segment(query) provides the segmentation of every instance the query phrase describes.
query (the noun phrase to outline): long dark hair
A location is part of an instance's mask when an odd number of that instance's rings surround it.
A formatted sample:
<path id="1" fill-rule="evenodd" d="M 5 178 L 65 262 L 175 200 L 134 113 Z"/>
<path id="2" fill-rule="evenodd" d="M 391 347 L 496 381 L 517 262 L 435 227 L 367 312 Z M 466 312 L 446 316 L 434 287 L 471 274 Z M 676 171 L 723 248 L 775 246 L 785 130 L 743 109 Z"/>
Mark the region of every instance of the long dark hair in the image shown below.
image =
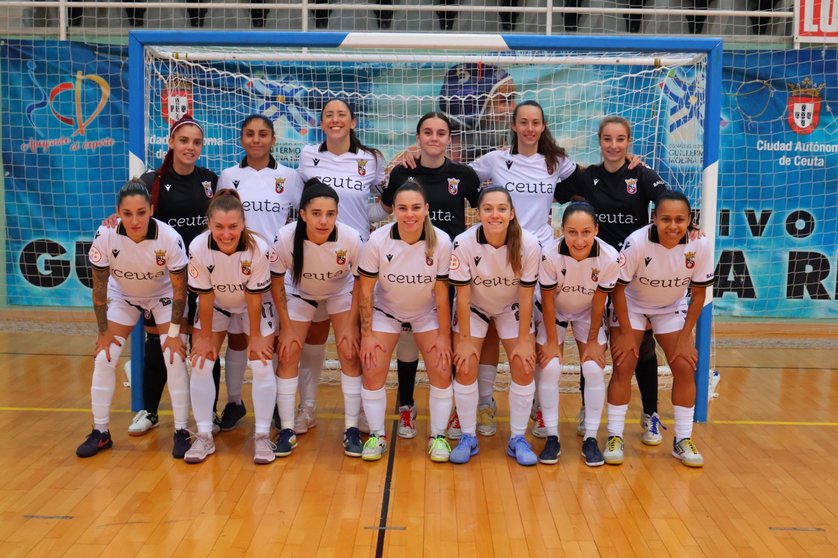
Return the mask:
<path id="1" fill-rule="evenodd" d="M 383 155 L 381 151 L 375 148 L 365 145 L 359 140 L 354 128 L 351 128 L 349 133 L 350 147 L 351 150 L 363 150 L 372 154 L 377 158 L 383 160 Z M 348 102 L 343 99 L 338 97 L 335 97 L 328 100 L 323 106 L 320 115 L 321 124 L 323 119 L 323 114 L 329 103 L 336 101 L 344 104 L 349 112 L 351 119 L 355 120 L 356 118 L 355 112 Z"/>
<path id="2" fill-rule="evenodd" d="M 164 176 L 173 171 L 173 149 L 169 148 L 160 166 L 156 171 L 151 187 L 151 194 L 152 206 L 158 206 L 160 187 L 161 182 Z M 188 112 L 172 125 L 169 134 L 169 138 L 172 139 L 177 129 L 185 125 L 192 125 L 198 128 L 203 136 L 204 132 L 202 127 Z"/>
<path id="3" fill-rule="evenodd" d="M 533 100 L 529 100 L 519 103 L 515 108 L 512 115 L 512 124 L 514 124 L 520 109 L 527 106 L 536 107 L 540 112 L 542 120 L 544 124 L 544 129 L 538 141 L 537 152 L 544 156 L 548 171 L 552 173 L 554 169 L 558 168 L 559 160 L 567 157 L 565 149 L 559 146 L 552 135 L 547 124 L 542 106 L 537 102 Z M 511 149 L 513 153 L 517 153 L 518 149 L 518 144 L 517 133 L 511 132 Z"/>
<path id="4" fill-rule="evenodd" d="M 245 218 L 245 212 L 239 194 L 236 190 L 226 188 L 216 192 L 207 210 L 207 219 L 209 220 L 215 212 L 220 211 L 228 212 L 229 211 L 235 211 L 239 212 L 245 224 L 242 231 L 242 235 L 245 240 L 246 247 L 251 250 L 256 249 L 256 243 L 254 233 L 247 228 Z"/>
<path id="5" fill-rule="evenodd" d="M 442 112 L 434 111 L 430 111 L 432 112 L 425 113 L 419 120 L 416 127 L 416 135 L 419 136 L 422 124 L 427 120 L 433 118 L 437 118 L 444 121 L 450 133 L 451 131 L 451 122 L 448 116 Z"/>
<path id="6" fill-rule="evenodd" d="M 588 214 L 593 220 L 595 225 L 598 225 L 598 221 L 596 211 L 591 203 L 584 201 L 578 201 L 576 202 L 572 202 L 565 207 L 561 221 L 561 226 L 564 226 L 568 217 L 575 213 L 582 212 Z"/>
<path id="7" fill-rule="evenodd" d="M 299 205 L 300 214 L 297 220 L 294 235 L 292 258 L 293 259 L 292 278 L 294 284 L 298 285 L 301 279 L 304 265 L 304 241 L 306 237 L 306 224 L 301 215 L 302 211 L 307 209 L 313 199 L 321 197 L 330 198 L 335 201 L 336 207 L 339 203 L 339 197 L 336 191 L 331 187 L 322 183 L 318 178 L 314 177 L 305 182 Z"/>
<path id="8" fill-rule="evenodd" d="M 265 124 L 265 126 L 271 131 L 271 135 L 274 139 L 276 137 L 275 132 L 272 121 L 263 114 L 255 113 L 246 117 L 243 121 L 240 128 L 240 137 L 243 136 L 244 130 L 247 126 L 249 124 L 255 120 L 258 120 Z"/>
<path id="9" fill-rule="evenodd" d="M 151 194 L 145 184 L 141 180 L 134 178 L 125 182 L 121 187 L 117 194 L 117 209 L 125 198 L 135 196 L 142 196 L 149 204 L 153 206 Z"/>
<path id="10" fill-rule="evenodd" d="M 429 212 L 427 213 L 424 220 L 423 227 L 425 238 L 425 256 L 432 259 L 437 242 L 436 232 L 430 220 Z M 427 202 L 427 196 L 423 187 L 416 180 L 412 180 L 404 183 L 397 188 L 394 195 L 393 201 L 394 207 L 396 198 L 403 192 L 410 191 L 416 192 L 420 194 L 426 204 Z M 392 226 L 398 226 L 397 222 Z"/>
<path id="11" fill-rule="evenodd" d="M 516 275 L 520 276 L 522 272 L 522 230 L 516 214 L 509 222 L 507 231 L 506 240 L 508 263 Z M 478 198 L 477 206 L 479 211 L 482 201 L 487 194 L 498 192 L 503 193 L 506 197 L 510 207 L 514 212 L 514 205 L 510 194 L 503 186 L 492 186 L 482 190 Z"/>

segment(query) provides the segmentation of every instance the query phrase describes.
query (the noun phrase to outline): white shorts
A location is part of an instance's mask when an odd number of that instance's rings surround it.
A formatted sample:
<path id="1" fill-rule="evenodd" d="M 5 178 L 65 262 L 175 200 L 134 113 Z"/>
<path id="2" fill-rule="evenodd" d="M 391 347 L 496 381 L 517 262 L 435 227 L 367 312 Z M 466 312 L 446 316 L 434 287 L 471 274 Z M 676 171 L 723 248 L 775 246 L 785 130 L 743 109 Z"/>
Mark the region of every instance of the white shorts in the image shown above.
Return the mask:
<path id="1" fill-rule="evenodd" d="M 320 300 L 308 299 L 296 294 L 288 293 L 287 300 L 287 307 L 289 316 L 292 321 L 305 322 L 321 322 L 326 320 L 332 315 L 347 312 L 351 309 L 352 299 L 352 293 L 347 293 Z"/>
<path id="2" fill-rule="evenodd" d="M 107 312 L 107 320 L 123 325 L 132 326 L 138 322 L 140 315 L 149 319 L 153 316 L 156 324 L 162 324 L 170 322 L 172 309 L 172 298 L 168 297 L 142 298 L 120 298 L 109 293 L 109 300 Z"/>
<path id="3" fill-rule="evenodd" d="M 673 304 L 662 308 L 655 309 L 651 312 L 647 310 L 640 312 L 634 311 L 630 303 L 628 309 L 629 318 L 632 330 L 645 331 L 651 327 L 654 334 L 666 334 L 681 331 L 683 328 L 688 308 L 688 304 L 685 298 Z M 612 328 L 620 326 L 612 306 L 609 310 L 610 316 L 609 324 Z"/>
<path id="4" fill-rule="evenodd" d="M 247 311 L 234 314 L 215 306 L 213 310 L 212 332 L 226 332 L 230 334 L 241 334 L 250 335 L 250 330 L 249 317 Z M 274 334 L 277 328 L 277 319 L 273 304 L 270 300 L 263 299 L 260 326 L 261 335 L 266 337 Z M 196 314 L 194 328 L 201 329 L 200 319 L 198 314 Z"/>
<path id="5" fill-rule="evenodd" d="M 374 307 L 372 314 L 372 330 L 384 333 L 394 333 L 399 334 L 405 331 L 413 331 L 413 333 L 421 333 L 439 329 L 438 315 L 435 309 L 409 321 L 401 319 L 397 316 L 378 307 Z"/>
<path id="6" fill-rule="evenodd" d="M 472 306 L 470 309 L 470 333 L 472 337 L 481 338 L 485 338 L 487 332 L 489 327 L 490 320 L 494 322 L 496 330 L 500 339 L 517 339 L 519 336 L 519 315 L 518 304 L 516 303 L 505 308 L 500 313 L 493 315 L 489 315 Z M 459 332 L 457 316 L 455 311 L 452 328 L 454 332 Z M 530 333 L 534 331 L 533 324 L 530 324 Z M 456 308 L 456 299 L 453 306 Z"/>
<path id="7" fill-rule="evenodd" d="M 572 326 L 573 336 L 575 340 L 586 344 L 590 330 L 590 314 L 584 317 L 573 317 L 569 318 L 562 315 L 556 315 L 555 320 L 557 325 L 558 341 L 560 345 L 564 343 L 566 336 L 568 326 Z M 546 330 L 544 326 L 544 318 L 540 309 L 536 307 L 534 310 L 535 320 L 537 325 L 536 332 L 536 343 L 543 346 L 547 340 Z M 605 327 L 600 327 L 598 334 L 598 344 L 604 344 L 607 342 L 607 337 Z"/>

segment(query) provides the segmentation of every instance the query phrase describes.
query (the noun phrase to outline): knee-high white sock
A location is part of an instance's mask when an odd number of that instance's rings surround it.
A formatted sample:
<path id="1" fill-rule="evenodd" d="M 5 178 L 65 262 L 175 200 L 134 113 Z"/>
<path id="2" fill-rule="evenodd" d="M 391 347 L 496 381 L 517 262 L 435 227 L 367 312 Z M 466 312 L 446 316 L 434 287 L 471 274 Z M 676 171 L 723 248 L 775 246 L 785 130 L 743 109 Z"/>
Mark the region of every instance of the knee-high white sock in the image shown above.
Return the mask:
<path id="1" fill-rule="evenodd" d="M 490 405 L 492 401 L 494 385 L 498 370 L 496 365 L 488 365 L 480 364 L 478 370 L 478 377 L 477 382 L 479 399 L 478 400 L 478 406 Z M 459 404 L 457 407 L 459 412 Z"/>
<path id="2" fill-rule="evenodd" d="M 190 402 L 189 393 L 189 378 L 185 363 L 179 354 L 174 355 L 174 362 L 170 364 L 170 355 L 168 350 L 163 352 L 165 366 L 167 371 L 167 385 L 172 403 L 175 429 L 178 430 L 187 428 L 188 424 Z M 161 347 L 166 337 L 161 336 Z"/>
<path id="3" fill-rule="evenodd" d="M 462 432 L 474 436 L 476 435 L 477 412 L 478 402 L 478 381 L 468 385 L 461 384 L 455 379 L 453 383 L 453 387 L 456 407 Z"/>
<path id="4" fill-rule="evenodd" d="M 419 353 L 418 348 L 414 340 L 412 332 L 401 332 L 397 345 L 396 352 L 398 360 L 404 362 L 414 362 L 419 360 Z"/>
<path id="5" fill-rule="evenodd" d="M 385 387 L 375 390 L 369 390 L 362 387 L 361 394 L 364 409 L 370 429 L 371 434 L 385 435 L 386 394 Z"/>
<path id="6" fill-rule="evenodd" d="M 247 361 L 253 374 L 252 395 L 254 412 L 255 434 L 261 434 L 269 433 L 273 412 L 277 399 L 277 380 L 270 360 L 265 364 L 258 359 Z M 290 416 L 293 424 L 293 410 Z"/>
<path id="7" fill-rule="evenodd" d="M 616 436 L 623 437 L 626 412 L 627 414 L 628 404 L 622 405 L 615 405 L 608 403 L 607 406 L 607 411 L 608 423 L 607 430 L 609 436 Z M 586 416 L 587 414 L 587 400 L 586 402 Z"/>
<path id="8" fill-rule="evenodd" d="M 294 429 L 294 407 L 296 392 L 298 388 L 298 376 L 291 378 L 276 378 L 276 403 L 281 421 L 281 425 L 282 429 Z"/>
<path id="9" fill-rule="evenodd" d="M 674 428 L 675 441 L 679 441 L 684 438 L 691 438 L 694 419 L 694 406 L 688 407 L 673 405 L 674 419 L 675 423 Z"/>
<path id="10" fill-rule="evenodd" d="M 232 349 L 228 346 L 225 356 L 225 381 L 227 392 L 227 399 L 229 403 L 241 404 L 242 400 L 242 393 L 243 381 L 248 362 L 247 354 L 247 350 L 236 350 Z"/>
<path id="11" fill-rule="evenodd" d="M 536 387 L 534 380 L 525 386 L 512 381 L 509 389 L 510 425 L 510 433 L 511 437 L 525 434 Z"/>
<path id="12" fill-rule="evenodd" d="M 213 368 L 215 364 L 215 360 L 205 359 L 203 365 L 192 366 L 192 375 L 190 381 L 190 393 L 193 413 L 199 433 L 212 433 L 213 417 L 213 408 L 216 392 L 212 372 Z"/>
<path id="13" fill-rule="evenodd" d="M 352 377 L 341 372 L 341 385 L 344 401 L 345 429 L 353 427 L 357 428 L 361 410 L 362 402 L 361 398 L 362 388 L 362 376 Z"/>
<path id="14" fill-rule="evenodd" d="M 537 390 L 541 407 L 542 416 L 546 430 L 548 436 L 558 436 L 559 410 L 559 383 L 562 370 L 562 366 L 559 358 L 552 358 L 544 369 L 537 369 L 540 371 L 536 375 Z"/>
<path id="15" fill-rule="evenodd" d="M 104 351 L 99 352 L 94 359 L 94 366 L 91 383 L 91 404 L 95 428 L 101 432 L 106 432 L 109 428 L 109 414 L 115 388 L 115 370 L 125 343 L 125 338 L 115 337 L 119 345 L 111 344 L 109 350 L 111 357 L 109 362 Z"/>
<path id="16" fill-rule="evenodd" d="M 325 345 L 316 345 L 304 344 L 301 353 L 299 364 L 299 380 L 300 400 L 303 405 L 315 408 L 317 387 L 319 383 L 325 356 Z"/>
<path id="17" fill-rule="evenodd" d="M 582 363 L 582 372 L 585 379 L 584 397 L 585 401 L 585 439 L 591 437 L 596 438 L 600 424 L 603 407 L 605 403 L 606 391 L 604 379 L 604 370 L 595 362 L 590 360 Z"/>
<path id="18" fill-rule="evenodd" d="M 453 387 L 450 385 L 444 388 L 439 388 L 431 385 L 429 392 L 430 432 L 430 436 L 444 435 L 448 420 L 452 411 L 453 403 Z"/>

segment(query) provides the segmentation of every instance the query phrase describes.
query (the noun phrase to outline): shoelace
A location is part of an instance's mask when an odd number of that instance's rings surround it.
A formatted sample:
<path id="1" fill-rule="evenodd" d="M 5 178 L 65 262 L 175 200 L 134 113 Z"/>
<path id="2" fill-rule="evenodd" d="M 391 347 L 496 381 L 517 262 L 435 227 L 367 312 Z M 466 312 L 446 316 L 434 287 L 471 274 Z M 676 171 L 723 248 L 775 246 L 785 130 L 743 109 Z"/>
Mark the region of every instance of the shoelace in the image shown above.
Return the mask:
<path id="1" fill-rule="evenodd" d="M 659 417 L 654 413 L 649 420 L 649 431 L 656 435 L 660 435 L 659 427 L 667 431 L 667 429 L 659 419 Z"/>
<path id="2" fill-rule="evenodd" d="M 610 451 L 616 451 L 620 446 L 621 442 L 620 438 L 615 436 L 615 437 L 610 438 L 607 443 L 608 449 Z"/>
<path id="3" fill-rule="evenodd" d="M 412 427 L 411 412 L 410 408 L 405 410 L 401 411 L 400 415 L 400 419 L 403 427 Z"/>
<path id="4" fill-rule="evenodd" d="M 435 436 L 432 441 L 429 452 L 431 453 L 436 450 L 440 445 L 450 453 L 451 449 L 450 445 L 444 437 L 445 436 Z"/>
<path id="5" fill-rule="evenodd" d="M 539 410 L 536 415 L 535 422 L 537 427 L 540 428 L 545 428 L 543 417 L 541 410 Z"/>
<path id="6" fill-rule="evenodd" d="M 273 442 L 272 442 L 269 436 L 260 436 L 255 438 L 255 443 L 258 444 L 262 443 L 267 445 L 271 452 L 276 451 L 277 445 Z"/>
<path id="7" fill-rule="evenodd" d="M 690 438 L 687 438 L 680 441 L 678 445 L 680 445 L 685 453 L 692 453 L 697 454 L 699 453 L 696 446 Z"/>
<path id="8" fill-rule="evenodd" d="M 458 415 L 454 415 L 449 422 L 449 428 L 461 429 L 460 425 Z"/>

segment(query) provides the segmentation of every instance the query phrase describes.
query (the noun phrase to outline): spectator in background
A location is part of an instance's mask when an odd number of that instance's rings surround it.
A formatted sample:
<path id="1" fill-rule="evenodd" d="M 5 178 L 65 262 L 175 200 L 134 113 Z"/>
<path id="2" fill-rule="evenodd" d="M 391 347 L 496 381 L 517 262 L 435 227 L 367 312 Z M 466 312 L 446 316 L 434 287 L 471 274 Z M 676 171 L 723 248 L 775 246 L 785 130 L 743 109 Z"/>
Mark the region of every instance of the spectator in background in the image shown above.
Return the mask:
<path id="1" fill-rule="evenodd" d="M 187 12 L 189 19 L 191 27 L 204 27 L 205 19 L 208 12 L 208 8 L 187 8 Z M 197 1 L 203 3 L 207 0 L 187 0 L 193 2 Z"/>
<path id="2" fill-rule="evenodd" d="M 264 28 L 269 10 L 265 9 L 257 8 L 251 8 L 250 11 L 252 26 L 254 28 Z M 253 3 L 258 3 L 262 4 L 266 0 L 248 0 Z"/>
<path id="3" fill-rule="evenodd" d="M 313 10 L 315 25 L 316 29 L 324 29 L 328 27 L 328 22 L 331 10 L 327 9 L 319 9 L 317 10 Z M 313 0 L 313 4 L 323 4 L 328 3 L 328 0 Z"/>
<path id="4" fill-rule="evenodd" d="M 499 12 L 499 17 L 503 31 L 513 31 L 519 16 L 519 12 L 515 11 L 509 12 Z M 522 1 L 518 0 L 499 0 L 499 6 L 504 7 L 520 7 Z"/>
<path id="5" fill-rule="evenodd" d="M 624 14 L 626 26 L 626 30 L 631 33 L 637 33 L 641 32 L 642 22 L 642 14 L 633 13 L 631 14 Z M 633 9 L 637 9 L 644 8 L 648 0 L 628 0 L 628 8 Z M 696 0 L 699 1 L 707 1 L 705 0 Z"/>
<path id="6" fill-rule="evenodd" d="M 458 12 L 452 11 L 437 11 L 436 14 L 438 18 L 440 30 L 444 30 L 448 31 L 452 30 L 455 22 L 458 16 Z M 435 0 L 436 5 L 452 6 L 458 4 L 458 0 Z"/>
<path id="7" fill-rule="evenodd" d="M 753 34 L 758 35 L 762 35 L 769 34 L 771 28 L 772 18 L 765 17 L 751 16 L 750 18 Z M 754 11 L 773 11 L 779 3 L 779 0 L 748 0 L 748 9 Z"/>
<path id="8" fill-rule="evenodd" d="M 125 8 L 125 11 L 128 18 L 129 23 L 131 27 L 143 27 L 145 22 L 145 18 L 146 8 Z M 136 1 L 134 0 L 126 0 L 129 1 Z"/>
<path id="9" fill-rule="evenodd" d="M 376 19 L 377 23 L 379 29 L 384 30 L 391 29 L 394 11 L 390 10 L 373 10 L 373 13 Z M 374 0 L 375 3 L 379 5 L 392 5 L 394 0 Z"/>

